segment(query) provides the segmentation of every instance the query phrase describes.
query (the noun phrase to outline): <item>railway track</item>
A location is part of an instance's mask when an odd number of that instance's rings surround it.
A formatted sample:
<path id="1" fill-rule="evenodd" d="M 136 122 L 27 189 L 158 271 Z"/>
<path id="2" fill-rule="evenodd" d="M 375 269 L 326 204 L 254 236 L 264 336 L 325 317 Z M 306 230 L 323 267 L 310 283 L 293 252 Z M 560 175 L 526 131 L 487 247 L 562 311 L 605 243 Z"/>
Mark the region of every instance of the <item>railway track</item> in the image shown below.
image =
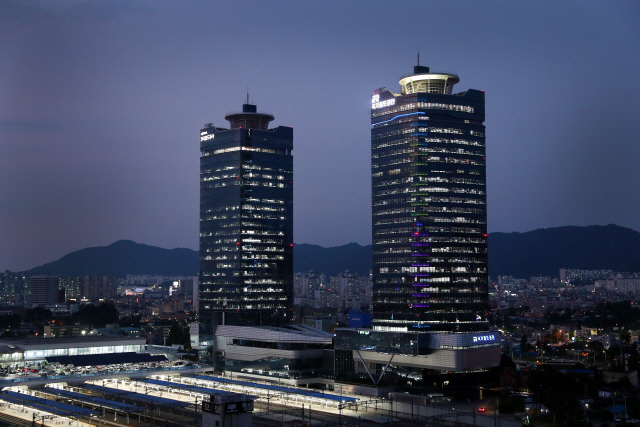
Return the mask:
<path id="1" fill-rule="evenodd" d="M 309 418 L 313 427 L 380 427 L 380 424 L 370 421 L 350 416 L 336 414 L 328 412 L 312 410 L 310 417 L 309 408 L 305 408 L 304 415 L 304 420 L 308 423 Z M 267 409 L 266 403 L 261 402 L 256 405 L 254 416 L 253 426 L 268 427 L 282 426 L 282 421 L 276 417 L 279 415 L 284 415 L 302 420 L 302 409 L 298 407 L 294 407 L 276 403 L 269 404 L 269 412 L 273 417 L 264 417 Z"/>
<path id="2" fill-rule="evenodd" d="M 32 422 L 4 413 L 0 412 L 0 426 L 6 423 L 6 424 L 11 426 L 28 427 L 32 427 Z"/>

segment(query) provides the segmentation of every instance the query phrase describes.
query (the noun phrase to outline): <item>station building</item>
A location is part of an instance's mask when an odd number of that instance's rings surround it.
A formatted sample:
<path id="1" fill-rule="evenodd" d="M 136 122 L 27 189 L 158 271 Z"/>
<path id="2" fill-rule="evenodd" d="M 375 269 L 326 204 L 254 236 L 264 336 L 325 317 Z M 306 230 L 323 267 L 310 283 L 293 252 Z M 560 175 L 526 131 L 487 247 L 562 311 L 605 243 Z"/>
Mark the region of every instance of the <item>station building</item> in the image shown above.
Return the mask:
<path id="1" fill-rule="evenodd" d="M 455 381 L 454 377 L 463 378 L 470 373 L 474 376 L 499 363 L 501 352 L 501 336 L 499 332 L 457 333 L 421 333 L 377 331 L 369 329 L 345 329 L 336 329 L 334 341 L 335 365 L 331 376 L 338 381 L 361 382 L 371 385 L 395 384 L 427 388 L 432 387 L 441 387 Z"/>
<path id="2" fill-rule="evenodd" d="M 104 336 L 96 336 L 94 337 L 52 338 L 39 338 L 4 340 L 0 345 L 0 364 L 17 366 L 27 364 L 38 364 L 45 361 L 47 357 L 62 356 L 93 355 L 133 352 L 137 353 L 148 352 L 145 338 L 112 337 Z"/>
<path id="3" fill-rule="evenodd" d="M 284 325 L 280 327 L 266 326 L 241 326 L 221 325 L 217 326 L 215 339 L 216 365 L 228 372 L 234 372 L 245 377 L 297 385 L 322 382 L 325 353 L 332 348 L 333 334 L 304 325 Z"/>

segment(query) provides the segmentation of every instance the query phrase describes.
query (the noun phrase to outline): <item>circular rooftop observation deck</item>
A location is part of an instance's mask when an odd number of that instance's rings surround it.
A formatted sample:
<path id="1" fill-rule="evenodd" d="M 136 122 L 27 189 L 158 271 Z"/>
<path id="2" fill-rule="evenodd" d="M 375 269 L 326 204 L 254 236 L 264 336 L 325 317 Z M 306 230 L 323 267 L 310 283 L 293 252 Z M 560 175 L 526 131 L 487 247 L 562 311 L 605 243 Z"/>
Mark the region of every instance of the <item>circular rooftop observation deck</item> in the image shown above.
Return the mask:
<path id="1" fill-rule="evenodd" d="M 229 121 L 231 129 L 244 128 L 253 129 L 268 130 L 269 122 L 274 121 L 274 115 L 267 113 L 257 113 L 257 105 L 247 104 L 243 104 L 243 112 L 238 112 L 228 113 L 224 118 Z"/>
<path id="2" fill-rule="evenodd" d="M 457 74 L 446 72 L 430 72 L 428 67 L 420 66 L 414 66 L 414 73 L 402 76 L 399 82 L 402 88 L 402 94 L 423 93 L 428 93 L 451 94 L 454 87 L 460 80 Z"/>

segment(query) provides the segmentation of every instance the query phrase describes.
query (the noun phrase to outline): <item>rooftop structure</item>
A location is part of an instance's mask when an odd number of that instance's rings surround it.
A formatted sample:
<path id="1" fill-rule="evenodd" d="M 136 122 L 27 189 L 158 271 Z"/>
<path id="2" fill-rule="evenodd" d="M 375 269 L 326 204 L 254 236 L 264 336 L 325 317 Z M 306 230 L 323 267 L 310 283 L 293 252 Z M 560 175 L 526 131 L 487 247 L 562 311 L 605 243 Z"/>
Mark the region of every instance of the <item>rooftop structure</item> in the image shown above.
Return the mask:
<path id="1" fill-rule="evenodd" d="M 430 72 L 429 67 L 419 66 L 414 66 L 414 72 L 406 75 L 401 78 L 399 82 L 402 88 L 402 95 L 418 93 L 427 93 L 452 94 L 453 86 L 461 80 L 456 74 L 447 72 Z"/>
<path id="2" fill-rule="evenodd" d="M 239 128 L 251 129 L 268 130 L 269 123 L 274 120 L 274 115 L 267 113 L 257 113 L 257 105 L 247 104 L 249 103 L 243 105 L 243 110 L 240 112 L 228 113 L 224 118 L 229 121 L 231 129 L 241 129 Z"/>

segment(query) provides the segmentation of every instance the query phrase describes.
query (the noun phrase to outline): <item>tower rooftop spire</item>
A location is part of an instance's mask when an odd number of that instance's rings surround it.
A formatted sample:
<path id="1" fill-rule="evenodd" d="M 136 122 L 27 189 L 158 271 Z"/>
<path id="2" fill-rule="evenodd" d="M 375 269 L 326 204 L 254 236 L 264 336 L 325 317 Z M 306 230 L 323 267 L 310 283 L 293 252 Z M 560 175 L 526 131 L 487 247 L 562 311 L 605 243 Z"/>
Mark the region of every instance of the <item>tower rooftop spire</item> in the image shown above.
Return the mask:
<path id="1" fill-rule="evenodd" d="M 274 120 L 274 115 L 267 113 L 257 113 L 257 106 L 253 104 L 249 104 L 249 97 L 247 93 L 247 103 L 243 105 L 242 112 L 238 112 L 228 113 L 224 118 L 229 121 L 231 129 L 240 128 L 267 130 L 270 122 Z"/>
<path id="2" fill-rule="evenodd" d="M 430 72 L 429 67 L 419 65 L 419 52 L 418 55 L 418 65 L 414 66 L 414 73 L 402 76 L 399 82 L 402 88 L 402 94 L 421 93 L 432 93 L 451 94 L 454 85 L 460 81 L 459 77 L 454 73 L 446 72 Z"/>

